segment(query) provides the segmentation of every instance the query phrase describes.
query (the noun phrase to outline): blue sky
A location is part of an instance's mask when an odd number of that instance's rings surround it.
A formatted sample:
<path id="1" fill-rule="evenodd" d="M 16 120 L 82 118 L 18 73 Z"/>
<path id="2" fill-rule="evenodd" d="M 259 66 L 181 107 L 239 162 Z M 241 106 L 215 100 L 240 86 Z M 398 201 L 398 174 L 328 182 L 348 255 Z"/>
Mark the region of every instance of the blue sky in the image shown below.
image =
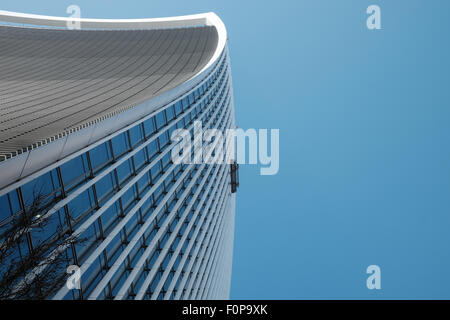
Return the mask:
<path id="1" fill-rule="evenodd" d="M 104 0 L 43 0 L 39 1 L 1 0 L 0 9 L 50 15 L 66 15 L 67 5 L 78 4 L 85 18 L 136 18 L 170 16 L 214 11 L 222 18 L 228 29 L 232 64 L 237 124 L 243 128 L 280 128 L 280 172 L 274 176 L 259 176 L 259 167 L 241 167 L 241 188 L 238 194 L 232 288 L 232 299 L 341 299 L 450 298 L 450 140 L 450 83 L 449 0 L 385 0 L 283 0 L 268 2 L 249 0 L 189 0 L 114 1 Z M 366 28 L 366 8 L 372 4 L 380 5 L 382 15 L 382 30 L 371 31 Z M 381 267 L 381 290 L 367 290 L 365 269 L 373 263 Z"/>

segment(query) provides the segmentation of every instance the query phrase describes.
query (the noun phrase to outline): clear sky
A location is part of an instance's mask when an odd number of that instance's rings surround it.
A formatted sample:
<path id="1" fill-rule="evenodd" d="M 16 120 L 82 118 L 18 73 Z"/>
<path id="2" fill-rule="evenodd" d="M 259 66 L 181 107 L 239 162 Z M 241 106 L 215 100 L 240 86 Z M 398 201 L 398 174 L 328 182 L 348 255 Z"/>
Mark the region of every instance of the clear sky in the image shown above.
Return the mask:
<path id="1" fill-rule="evenodd" d="M 228 28 L 232 65 L 237 123 L 241 128 L 280 128 L 280 170 L 277 176 L 260 176 L 258 167 L 241 167 L 241 188 L 238 192 L 232 299 L 409 298 L 450 298 L 450 19 L 450 1 L 446 0 L 281 0 L 275 1 L 233 0 L 129 0 L 125 1 L 95 0 L 1 0 L 0 9 L 31 13 L 66 16 L 66 7 L 73 4 L 81 6 L 82 18 L 137 18 L 181 15 L 213 11 L 222 18 Z M 366 8 L 373 3 L 381 7 L 382 30 L 369 31 L 366 26 Z M 366 286 L 366 268 L 373 263 L 381 267 L 381 291 L 368 290 Z"/>

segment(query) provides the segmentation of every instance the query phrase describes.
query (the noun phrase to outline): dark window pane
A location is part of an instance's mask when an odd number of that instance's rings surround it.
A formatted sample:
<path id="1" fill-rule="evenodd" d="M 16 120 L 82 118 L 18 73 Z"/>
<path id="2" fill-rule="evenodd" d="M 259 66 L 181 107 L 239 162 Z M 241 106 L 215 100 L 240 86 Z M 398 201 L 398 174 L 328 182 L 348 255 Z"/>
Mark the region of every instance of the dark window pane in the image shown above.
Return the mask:
<path id="1" fill-rule="evenodd" d="M 100 239 L 100 235 L 97 222 L 96 222 L 87 228 L 87 230 L 82 233 L 79 238 L 84 239 L 87 241 L 80 243 L 75 244 L 76 250 L 79 260 L 80 263 L 83 263 L 86 258 L 93 249 L 94 249 L 98 239 Z"/>
<path id="2" fill-rule="evenodd" d="M 77 157 L 66 163 L 61 166 L 61 172 L 62 178 L 66 191 L 68 191 L 79 182 L 86 178 L 89 174 L 89 168 L 87 160 L 84 154 Z"/>
<path id="3" fill-rule="evenodd" d="M 163 112 L 159 112 L 156 116 L 156 121 L 157 129 L 161 129 L 166 123 L 166 120 L 165 111 L 161 111 Z"/>
<path id="4" fill-rule="evenodd" d="M 155 155 L 156 155 L 158 151 L 158 147 L 157 140 L 153 140 L 148 146 L 148 151 L 150 159 L 151 161 Z"/>
<path id="5" fill-rule="evenodd" d="M 188 110 L 189 104 L 190 106 L 189 99 L 186 95 L 186 97 L 182 99 L 182 104 L 184 112 L 187 108 Z"/>
<path id="6" fill-rule="evenodd" d="M 95 201 L 93 193 L 92 188 L 89 188 L 79 195 L 68 204 L 69 211 L 72 221 L 75 221 L 81 216 L 91 209 L 95 207 Z"/>
<path id="7" fill-rule="evenodd" d="M 109 143 L 104 143 L 89 151 L 89 152 L 91 163 L 94 169 L 99 169 L 97 168 L 101 167 L 112 159 L 111 151 L 110 150 Z"/>
<path id="8" fill-rule="evenodd" d="M 112 205 L 101 215 L 101 219 L 103 228 L 103 230 L 107 230 L 108 228 L 112 223 L 118 217 L 120 213 L 120 206 L 117 200 L 113 205 Z"/>
<path id="9" fill-rule="evenodd" d="M 143 149 L 135 154 L 134 159 L 136 170 L 139 171 L 142 166 L 146 163 L 147 159 L 145 149 Z"/>
<path id="10" fill-rule="evenodd" d="M 141 196 L 145 193 L 148 188 L 150 184 L 150 181 L 148 173 L 146 173 L 140 180 L 139 178 L 138 184 L 138 188 Z"/>
<path id="11" fill-rule="evenodd" d="M 126 134 L 127 133 L 122 133 L 112 139 L 112 146 L 114 154 L 114 155 L 116 158 L 123 154 L 125 152 L 130 148 Z"/>
<path id="12" fill-rule="evenodd" d="M 182 112 L 182 105 L 181 101 L 179 101 L 175 103 L 175 112 L 177 116 L 181 114 Z"/>
<path id="13" fill-rule="evenodd" d="M 175 116 L 174 108 L 175 107 L 171 106 L 166 109 L 166 111 L 167 121 L 171 121 Z"/>
<path id="14" fill-rule="evenodd" d="M 6 194 L 0 197 L 0 222 L 4 221 L 6 219 L 11 216 L 10 204 L 9 203 L 8 194 Z"/>
<path id="15" fill-rule="evenodd" d="M 55 170 L 46 173 L 37 178 L 30 182 L 22 186 L 22 192 L 25 204 L 26 207 L 30 205 L 39 198 L 42 200 L 46 199 L 56 188 L 59 188 L 58 178 Z"/>
<path id="16" fill-rule="evenodd" d="M 159 138 L 159 145 L 161 149 L 167 144 L 168 144 L 169 140 L 168 133 L 167 131 L 163 133 Z"/>
<path id="17" fill-rule="evenodd" d="M 97 196 L 100 202 L 101 198 L 102 199 L 111 192 L 112 192 L 113 188 L 116 186 L 115 179 L 112 173 L 110 173 L 104 177 L 98 182 L 95 184 Z"/>
<path id="18" fill-rule="evenodd" d="M 143 141 L 144 137 L 142 126 L 141 124 L 138 125 L 130 129 L 129 132 L 132 145 L 135 146 Z"/>
<path id="19" fill-rule="evenodd" d="M 129 210 L 126 209 L 133 203 L 133 200 L 135 200 L 137 196 L 136 188 L 134 184 L 133 186 L 126 191 L 121 198 L 123 207 L 125 212 Z"/>
<path id="20" fill-rule="evenodd" d="M 56 237 L 58 233 L 62 231 L 62 227 L 60 215 L 63 209 L 53 214 L 46 220 L 44 228 L 34 228 L 31 232 L 31 236 L 34 248 Z"/>
<path id="21" fill-rule="evenodd" d="M 133 169 L 132 164 L 130 159 L 120 165 L 117 169 L 117 174 L 119 182 L 119 185 L 122 185 L 125 180 L 129 177 L 130 177 L 133 172 Z"/>
<path id="22" fill-rule="evenodd" d="M 13 214 L 19 212 L 21 209 L 19 200 L 17 190 L 16 190 L 9 193 L 9 198 L 12 211 Z M 57 185 L 59 186 L 59 182 Z"/>
<path id="23" fill-rule="evenodd" d="M 147 138 L 156 131 L 155 121 L 154 117 L 151 117 L 151 118 L 147 120 L 144 122 L 144 126 L 145 134 Z"/>
<path id="24" fill-rule="evenodd" d="M 158 162 L 151 170 L 151 175 L 153 183 L 155 182 L 161 173 L 161 163 L 159 160 Z"/>
<path id="25" fill-rule="evenodd" d="M 177 125 L 176 125 L 178 129 L 186 127 L 185 126 L 185 119 L 184 118 L 180 119 L 177 123 Z"/>
<path id="26" fill-rule="evenodd" d="M 192 93 L 188 95 L 189 99 L 189 103 L 190 105 L 194 104 L 195 100 L 194 102 L 194 94 Z"/>
<path id="27" fill-rule="evenodd" d="M 171 163 L 171 153 L 167 153 L 163 158 L 162 160 L 163 164 L 163 167 L 165 171 L 167 168 Z"/>

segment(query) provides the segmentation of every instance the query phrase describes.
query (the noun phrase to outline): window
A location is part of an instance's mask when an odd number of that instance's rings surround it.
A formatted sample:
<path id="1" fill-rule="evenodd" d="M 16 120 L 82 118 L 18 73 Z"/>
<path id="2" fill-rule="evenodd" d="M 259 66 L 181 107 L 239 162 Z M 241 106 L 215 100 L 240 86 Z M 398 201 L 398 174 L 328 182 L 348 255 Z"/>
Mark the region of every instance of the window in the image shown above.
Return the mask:
<path id="1" fill-rule="evenodd" d="M 176 126 L 178 129 L 186 127 L 185 126 L 185 119 L 183 118 L 181 119 L 177 122 Z"/>
<path id="2" fill-rule="evenodd" d="M 181 101 L 183 109 L 184 112 L 189 106 L 189 100 L 187 96 L 185 96 Z"/>
<path id="3" fill-rule="evenodd" d="M 179 116 L 183 111 L 182 105 L 181 101 L 179 101 L 175 103 L 175 110 L 176 116 Z"/>
<path id="4" fill-rule="evenodd" d="M 197 101 L 199 100 L 200 96 L 200 91 L 198 88 L 196 91 L 195 89 L 194 96 L 194 100 Z"/>
<path id="5" fill-rule="evenodd" d="M 164 131 L 164 133 L 160 135 L 159 140 L 159 145 L 161 149 L 165 147 L 169 142 L 169 138 L 167 130 L 165 133 Z"/>
<path id="6" fill-rule="evenodd" d="M 138 188 L 141 198 L 143 195 L 147 190 L 150 185 L 150 178 L 148 173 L 146 172 L 141 179 L 139 179 L 138 184 Z"/>
<path id="7" fill-rule="evenodd" d="M 166 111 L 167 120 L 168 122 L 172 120 L 175 116 L 174 108 L 175 107 L 171 106 L 167 108 Z"/>
<path id="8" fill-rule="evenodd" d="M 9 196 L 10 195 L 6 194 L 1 197 L 0 198 L 0 222 L 4 221 L 5 220 L 9 217 L 11 216 L 11 210 L 9 200 Z"/>
<path id="9" fill-rule="evenodd" d="M 62 180 L 65 187 L 65 191 L 68 192 L 75 187 L 78 183 L 82 181 L 88 176 L 90 171 L 86 156 L 85 154 L 77 157 L 68 162 L 64 163 L 60 168 L 61 170 Z"/>
<path id="10" fill-rule="evenodd" d="M 98 182 L 95 184 L 97 196 L 99 200 L 99 202 L 103 201 L 116 187 L 116 182 L 114 177 L 112 173 L 110 173 L 104 177 Z"/>
<path id="11" fill-rule="evenodd" d="M 168 153 L 162 158 L 163 166 L 163 167 L 165 171 L 171 163 L 171 155 L 172 154 Z"/>
<path id="12" fill-rule="evenodd" d="M 152 167 L 151 171 L 151 175 L 153 183 L 158 179 L 161 173 L 161 161 L 157 161 L 159 162 L 154 166 Z"/>
<path id="13" fill-rule="evenodd" d="M 134 202 L 134 201 L 137 197 L 136 185 L 134 185 L 128 189 L 123 195 L 121 199 L 122 200 L 122 204 L 124 211 L 125 212 L 129 211 L 128 208 L 130 206 L 135 203 Z"/>
<path id="14" fill-rule="evenodd" d="M 98 171 L 100 169 L 105 165 L 111 161 L 112 157 L 110 146 L 108 142 L 106 142 L 89 151 L 90 158 L 92 166 L 94 170 L 94 171 Z"/>
<path id="15" fill-rule="evenodd" d="M 62 221 L 61 216 L 64 216 L 64 208 L 59 211 L 54 213 L 47 219 L 45 224 L 45 228 L 41 228 L 39 227 L 32 229 L 31 234 L 33 244 L 34 249 L 41 244 L 46 242 L 52 239 L 57 235 L 60 230 L 60 227 L 62 227 Z"/>
<path id="16" fill-rule="evenodd" d="M 162 111 L 156 115 L 156 125 L 158 130 L 165 126 L 166 124 L 166 118 L 165 111 Z"/>
<path id="17" fill-rule="evenodd" d="M 8 218 L 12 215 L 15 214 L 21 210 L 20 204 L 17 192 L 17 190 L 13 190 L 15 191 L 12 191 L 8 194 L 3 195 L 0 199 L 0 222 L 1 222 Z"/>
<path id="18" fill-rule="evenodd" d="M 155 155 L 158 153 L 159 147 L 158 149 L 158 144 L 157 139 L 153 141 L 148 145 L 148 153 L 151 161 L 152 160 L 153 160 Z"/>
<path id="19" fill-rule="evenodd" d="M 104 232 L 105 231 L 109 230 L 111 225 L 112 225 L 113 221 L 117 220 L 117 219 L 120 214 L 120 206 L 118 201 L 117 201 L 107 209 L 101 216 L 101 221 L 103 228 Z"/>
<path id="20" fill-rule="evenodd" d="M 128 160 L 121 164 L 117 169 L 117 174 L 119 185 L 122 185 L 134 172 L 131 159 L 128 159 Z"/>
<path id="21" fill-rule="evenodd" d="M 185 125 L 189 125 L 191 120 L 191 114 L 189 113 L 184 117 L 185 123 Z"/>
<path id="22" fill-rule="evenodd" d="M 176 126 L 174 125 L 170 127 L 168 131 L 168 136 L 169 136 L 171 141 L 172 141 L 172 137 L 173 133 L 176 129 Z"/>
<path id="23" fill-rule="evenodd" d="M 190 105 L 194 104 L 195 102 L 194 98 L 194 94 L 192 92 L 190 95 L 189 93 L 188 100 Z"/>
<path id="24" fill-rule="evenodd" d="M 144 124 L 144 129 L 146 138 L 149 138 L 156 130 L 155 122 L 155 118 L 153 117 L 151 117 L 151 118 L 145 121 Z"/>
<path id="25" fill-rule="evenodd" d="M 130 129 L 129 132 L 131 143 L 133 147 L 139 144 L 143 141 L 144 137 L 143 127 L 142 124 L 140 124 Z"/>
<path id="26" fill-rule="evenodd" d="M 99 238 L 100 240 L 100 235 L 98 226 L 97 222 L 95 222 L 89 226 L 86 231 L 85 231 L 81 234 L 79 238 L 82 239 L 86 239 L 86 242 L 76 243 L 75 246 L 79 260 L 79 263 L 83 263 L 85 261 L 89 254 L 91 252 L 95 249 L 95 245 L 98 240 Z"/>
<path id="27" fill-rule="evenodd" d="M 114 153 L 114 157 L 117 158 L 130 149 L 130 147 L 126 133 L 122 133 L 115 137 L 111 140 Z"/>
<path id="28" fill-rule="evenodd" d="M 56 171 L 52 170 L 52 171 L 48 172 L 28 183 L 21 187 L 24 200 L 25 206 L 29 206 L 35 201 L 37 196 L 41 197 L 42 200 L 52 194 L 54 190 L 60 187 Z"/>
<path id="29" fill-rule="evenodd" d="M 135 154 L 134 159 L 135 166 L 137 171 L 139 171 L 143 165 L 147 162 L 147 156 L 145 150 L 146 149 L 143 149 Z"/>
<path id="30" fill-rule="evenodd" d="M 79 217 L 83 216 L 86 213 L 90 211 L 90 209 L 94 208 L 95 206 L 95 200 L 92 188 L 89 188 L 79 195 L 76 198 L 69 202 L 68 206 L 69 210 L 69 213 L 72 219 L 72 221 L 77 221 Z"/>

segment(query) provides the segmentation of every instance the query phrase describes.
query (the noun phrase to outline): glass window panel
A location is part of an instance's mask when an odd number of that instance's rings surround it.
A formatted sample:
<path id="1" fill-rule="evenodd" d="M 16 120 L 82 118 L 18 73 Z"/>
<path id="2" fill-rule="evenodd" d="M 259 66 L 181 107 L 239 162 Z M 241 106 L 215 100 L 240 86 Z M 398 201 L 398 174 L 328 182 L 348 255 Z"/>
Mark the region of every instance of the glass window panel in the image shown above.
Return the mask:
<path id="1" fill-rule="evenodd" d="M 178 129 L 186 127 L 185 126 L 185 119 L 183 118 L 178 121 L 176 126 Z"/>
<path id="2" fill-rule="evenodd" d="M 11 216 L 11 211 L 9 201 L 8 194 L 6 194 L 0 197 L 0 222 L 4 221 L 6 219 Z"/>
<path id="3" fill-rule="evenodd" d="M 144 217 L 145 218 L 148 214 L 152 212 L 153 204 L 153 196 L 151 195 L 144 203 L 141 208 L 142 217 Z"/>
<path id="4" fill-rule="evenodd" d="M 192 93 L 190 94 L 189 95 L 189 103 L 190 105 L 194 104 L 195 100 L 194 102 L 194 94 Z"/>
<path id="5" fill-rule="evenodd" d="M 148 146 L 148 153 L 151 161 L 154 157 L 158 152 L 158 144 L 157 140 L 153 140 Z"/>
<path id="6" fill-rule="evenodd" d="M 9 193 L 9 198 L 12 211 L 13 214 L 19 212 L 21 209 L 20 203 L 19 201 L 17 189 Z M 59 182 L 57 185 L 59 186 Z"/>
<path id="7" fill-rule="evenodd" d="M 134 159 L 135 166 L 137 171 L 139 171 L 142 166 L 146 164 L 147 158 L 146 154 L 145 149 L 143 149 L 135 154 Z"/>
<path id="8" fill-rule="evenodd" d="M 167 153 L 163 158 L 162 160 L 163 164 L 163 168 L 166 169 L 170 165 L 171 161 L 171 153 Z"/>
<path id="9" fill-rule="evenodd" d="M 153 166 L 151 170 L 151 175 L 153 182 L 154 183 L 160 175 L 161 173 L 161 163 L 159 160 L 158 163 Z"/>
<path id="10" fill-rule="evenodd" d="M 39 197 L 43 199 L 52 193 L 55 188 L 59 188 L 58 178 L 55 170 L 46 173 L 37 178 L 21 187 L 25 205 L 28 206 Z"/>
<path id="11" fill-rule="evenodd" d="M 172 125 L 168 131 L 168 135 L 171 139 L 170 140 L 172 141 L 172 135 L 175 130 L 176 130 L 176 126 L 174 124 L 173 127 Z"/>
<path id="12" fill-rule="evenodd" d="M 71 215 L 72 220 L 76 220 L 83 214 L 90 210 L 90 209 L 95 207 L 95 199 L 93 193 L 92 188 L 89 188 L 79 195 L 68 204 L 69 211 L 70 217 Z"/>
<path id="13" fill-rule="evenodd" d="M 175 116 L 174 108 L 175 107 L 171 106 L 166 109 L 166 114 L 167 120 L 168 122 L 172 120 Z"/>
<path id="14" fill-rule="evenodd" d="M 187 115 L 183 118 L 185 122 L 185 125 L 188 125 L 190 123 L 191 119 L 191 114 L 189 113 L 187 114 L 185 114 Z"/>
<path id="15" fill-rule="evenodd" d="M 34 249 L 41 244 L 46 242 L 56 237 L 58 233 L 62 231 L 62 227 L 60 215 L 60 210 L 51 215 L 45 222 L 45 226 L 41 227 L 34 228 L 31 232 L 31 237 L 33 244 Z"/>
<path id="16" fill-rule="evenodd" d="M 99 229 L 96 221 L 87 228 L 87 230 L 82 233 L 79 237 L 79 239 L 83 239 L 86 240 L 80 243 L 76 243 L 75 247 L 79 260 L 80 263 L 83 263 L 86 259 L 89 253 L 95 249 L 95 245 L 98 239 L 100 239 L 100 236 Z"/>
<path id="17" fill-rule="evenodd" d="M 167 130 L 166 132 L 164 132 L 161 136 L 160 134 L 159 141 L 159 145 L 161 149 L 166 146 L 169 142 L 169 138 Z"/>
<path id="18" fill-rule="evenodd" d="M 66 191 L 69 191 L 76 183 L 81 181 L 87 177 L 89 173 L 89 167 L 85 153 L 82 155 L 77 157 L 68 162 L 64 163 L 60 168 L 61 170 L 61 174 L 64 185 Z"/>
<path id="19" fill-rule="evenodd" d="M 200 95 L 200 91 L 198 88 L 197 91 L 196 89 L 194 93 L 195 101 L 197 101 L 199 99 L 201 94 Z"/>
<path id="20" fill-rule="evenodd" d="M 130 177 L 131 176 L 133 172 L 133 168 L 132 164 L 131 159 L 128 159 L 128 160 L 121 164 L 117 169 L 117 174 L 119 182 L 119 185 L 122 185 L 126 179 Z"/>
<path id="21" fill-rule="evenodd" d="M 190 102 L 189 104 L 189 99 L 187 96 L 182 99 L 182 103 L 183 109 L 184 111 L 189 108 Z"/>
<path id="22" fill-rule="evenodd" d="M 136 186 L 134 185 L 128 189 L 123 195 L 121 198 L 122 200 L 122 205 L 124 209 L 124 211 L 128 211 L 127 209 L 133 202 L 136 198 L 137 197 Z"/>
<path id="23" fill-rule="evenodd" d="M 163 196 L 164 187 L 162 183 L 155 191 L 153 195 L 155 200 L 155 205 L 158 205 L 161 200 Z"/>
<path id="24" fill-rule="evenodd" d="M 112 159 L 111 151 L 109 145 L 110 144 L 106 142 L 89 151 L 90 158 L 92 166 L 95 170 L 101 167 L 107 163 Z"/>
<path id="25" fill-rule="evenodd" d="M 98 182 L 95 184 L 97 195 L 98 200 L 99 198 L 99 202 L 102 199 L 111 192 L 116 186 L 115 179 L 112 173 L 110 173 L 104 177 Z"/>
<path id="26" fill-rule="evenodd" d="M 196 113 L 195 108 L 191 113 L 191 117 L 192 119 L 196 119 Z"/>
<path id="27" fill-rule="evenodd" d="M 149 174 L 147 173 L 145 174 L 144 174 L 142 178 L 138 180 L 138 187 L 141 197 L 146 190 L 149 187 L 150 183 Z"/>
<path id="28" fill-rule="evenodd" d="M 143 141 L 144 137 L 143 128 L 141 124 L 138 125 L 130 129 L 129 132 L 132 145 L 135 146 L 139 144 Z"/>
<path id="29" fill-rule="evenodd" d="M 166 120 L 165 111 L 160 111 L 156 116 L 156 123 L 157 129 L 161 129 L 166 124 Z"/>
<path id="30" fill-rule="evenodd" d="M 181 101 L 179 101 L 175 103 L 175 110 L 176 116 L 180 115 L 181 114 L 183 110 Z"/>
<path id="31" fill-rule="evenodd" d="M 116 202 L 107 209 L 101 216 L 101 220 L 103 228 L 105 232 L 111 225 L 114 220 L 117 219 L 118 215 L 120 215 L 120 206 L 117 200 Z"/>
<path id="32" fill-rule="evenodd" d="M 128 140 L 126 133 L 122 133 L 115 137 L 111 140 L 114 153 L 114 155 L 116 158 L 123 154 L 125 152 L 130 148 Z"/>
<path id="33" fill-rule="evenodd" d="M 151 118 L 147 120 L 144 122 L 144 126 L 145 134 L 147 138 L 156 131 L 155 121 L 154 117 L 151 117 Z"/>

